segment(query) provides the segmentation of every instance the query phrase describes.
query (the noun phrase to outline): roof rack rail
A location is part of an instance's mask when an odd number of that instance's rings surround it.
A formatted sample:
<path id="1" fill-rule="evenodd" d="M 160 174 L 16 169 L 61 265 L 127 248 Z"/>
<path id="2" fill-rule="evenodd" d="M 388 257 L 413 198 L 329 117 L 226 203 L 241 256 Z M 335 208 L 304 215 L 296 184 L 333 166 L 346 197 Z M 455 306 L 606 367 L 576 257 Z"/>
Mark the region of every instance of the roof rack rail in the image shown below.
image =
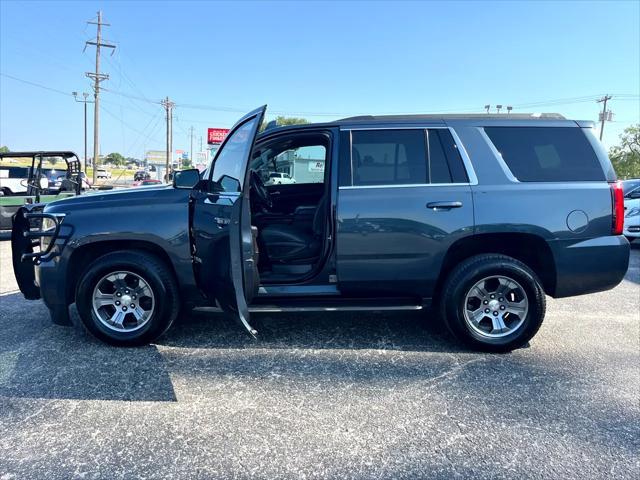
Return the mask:
<path id="1" fill-rule="evenodd" d="M 391 121 L 396 120 L 416 121 L 423 120 L 470 119 L 493 119 L 497 118 L 504 119 L 545 119 L 564 120 L 567 118 L 558 113 L 540 112 L 542 113 L 484 113 L 436 114 L 418 114 L 396 115 L 365 115 L 342 118 L 338 122 L 378 121 L 383 120 Z"/>

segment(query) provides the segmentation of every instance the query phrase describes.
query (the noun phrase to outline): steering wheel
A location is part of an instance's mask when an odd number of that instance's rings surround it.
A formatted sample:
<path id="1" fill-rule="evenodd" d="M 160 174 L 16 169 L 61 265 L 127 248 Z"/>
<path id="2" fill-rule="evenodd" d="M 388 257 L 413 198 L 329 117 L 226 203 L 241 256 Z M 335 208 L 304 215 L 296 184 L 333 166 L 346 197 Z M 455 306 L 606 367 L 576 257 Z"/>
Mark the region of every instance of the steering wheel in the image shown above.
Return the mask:
<path id="1" fill-rule="evenodd" d="M 250 175 L 250 187 L 252 195 L 252 204 L 263 210 L 271 210 L 273 207 L 271 196 L 260 176 L 255 170 L 251 170 Z"/>

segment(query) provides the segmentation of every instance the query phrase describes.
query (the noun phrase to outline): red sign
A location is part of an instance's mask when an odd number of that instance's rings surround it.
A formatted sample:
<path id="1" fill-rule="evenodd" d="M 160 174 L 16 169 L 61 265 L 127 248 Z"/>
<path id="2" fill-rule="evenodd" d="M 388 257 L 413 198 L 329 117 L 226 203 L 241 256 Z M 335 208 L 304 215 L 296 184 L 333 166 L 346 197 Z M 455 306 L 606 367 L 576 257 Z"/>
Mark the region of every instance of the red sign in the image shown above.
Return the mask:
<path id="1" fill-rule="evenodd" d="M 221 144 L 224 140 L 230 129 L 216 128 L 208 128 L 208 134 L 207 139 L 208 137 L 207 144 Z"/>

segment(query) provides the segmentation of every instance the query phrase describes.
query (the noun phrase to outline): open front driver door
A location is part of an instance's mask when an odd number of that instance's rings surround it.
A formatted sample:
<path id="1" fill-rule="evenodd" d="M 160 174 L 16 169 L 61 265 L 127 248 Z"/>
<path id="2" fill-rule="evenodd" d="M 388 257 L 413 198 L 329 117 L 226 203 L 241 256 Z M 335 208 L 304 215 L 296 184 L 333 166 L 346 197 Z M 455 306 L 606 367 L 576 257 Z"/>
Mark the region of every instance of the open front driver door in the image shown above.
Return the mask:
<path id="1" fill-rule="evenodd" d="M 251 225 L 248 165 L 255 138 L 267 107 L 263 106 L 244 116 L 230 131 L 209 168 L 204 173 L 203 179 L 192 193 L 190 203 L 192 255 L 195 275 L 200 289 L 226 311 L 233 312 L 251 335 L 255 337 L 258 332 L 250 326 L 248 304 L 257 291 L 259 285 L 257 249 Z"/>

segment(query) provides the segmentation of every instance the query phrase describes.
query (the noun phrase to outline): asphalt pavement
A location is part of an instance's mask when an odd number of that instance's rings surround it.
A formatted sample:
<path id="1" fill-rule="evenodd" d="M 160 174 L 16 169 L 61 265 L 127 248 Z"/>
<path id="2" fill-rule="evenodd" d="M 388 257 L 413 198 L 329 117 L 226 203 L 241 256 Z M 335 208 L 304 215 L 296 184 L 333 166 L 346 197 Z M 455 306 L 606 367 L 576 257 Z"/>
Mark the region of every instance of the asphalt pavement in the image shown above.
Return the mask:
<path id="1" fill-rule="evenodd" d="M 431 478 L 640 478 L 640 244 L 634 245 L 628 277 L 612 291 L 549 302 L 546 321 L 528 347 L 503 355 L 480 354 L 461 349 L 423 312 L 253 315 L 261 340 L 254 342 L 223 314 L 186 314 L 156 345 L 132 349 L 109 347 L 94 339 L 78 325 L 69 328 L 52 325 L 43 303 L 25 301 L 17 290 L 11 268 L 9 242 L 0 242 L 0 480 L 25 479 L 308 478 L 362 479 Z"/>

